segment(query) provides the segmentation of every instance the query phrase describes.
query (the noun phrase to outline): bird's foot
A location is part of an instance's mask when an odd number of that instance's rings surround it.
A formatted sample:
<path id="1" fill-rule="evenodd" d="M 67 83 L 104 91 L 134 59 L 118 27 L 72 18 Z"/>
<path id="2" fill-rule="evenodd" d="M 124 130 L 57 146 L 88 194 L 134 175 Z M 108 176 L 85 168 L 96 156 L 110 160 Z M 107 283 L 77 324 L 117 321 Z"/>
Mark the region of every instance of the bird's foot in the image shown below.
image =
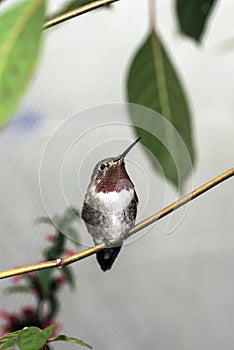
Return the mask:
<path id="1" fill-rule="evenodd" d="M 127 231 L 123 233 L 123 239 L 125 240 L 129 238 L 130 236 L 129 232 Z"/>
<path id="2" fill-rule="evenodd" d="M 113 244 L 107 239 L 105 237 L 103 241 L 106 247 L 106 248 L 110 248 L 113 247 Z"/>

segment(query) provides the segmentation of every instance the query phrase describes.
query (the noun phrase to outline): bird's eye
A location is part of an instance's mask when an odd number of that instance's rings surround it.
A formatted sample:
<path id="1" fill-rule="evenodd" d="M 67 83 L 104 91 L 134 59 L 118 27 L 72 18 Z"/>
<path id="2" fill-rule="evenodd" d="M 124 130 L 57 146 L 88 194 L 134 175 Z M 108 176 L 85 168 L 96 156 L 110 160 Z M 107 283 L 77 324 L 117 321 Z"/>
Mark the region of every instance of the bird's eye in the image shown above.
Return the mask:
<path id="1" fill-rule="evenodd" d="M 104 170 L 106 166 L 104 165 L 106 164 L 101 164 L 100 166 L 100 170 Z"/>

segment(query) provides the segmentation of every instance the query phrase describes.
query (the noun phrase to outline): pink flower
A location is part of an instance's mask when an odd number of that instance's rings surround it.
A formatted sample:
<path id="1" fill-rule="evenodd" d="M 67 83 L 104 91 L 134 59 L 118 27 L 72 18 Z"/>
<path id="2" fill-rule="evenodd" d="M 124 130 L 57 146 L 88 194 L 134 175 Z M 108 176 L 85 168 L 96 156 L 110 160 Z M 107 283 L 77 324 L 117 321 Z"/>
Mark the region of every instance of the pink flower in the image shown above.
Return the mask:
<path id="1" fill-rule="evenodd" d="M 57 286 L 61 286 L 62 284 L 66 283 L 66 278 L 64 276 L 60 275 L 61 276 L 57 276 L 55 279 L 55 282 Z"/>
<path id="2" fill-rule="evenodd" d="M 4 319 L 6 322 L 6 323 L 2 328 L 2 333 L 0 333 L 0 337 L 4 336 L 5 335 L 10 332 L 11 332 L 12 328 L 12 324 L 13 326 L 17 321 L 17 315 L 13 313 L 10 313 L 4 310 L 1 310 L 0 313 L 0 317 Z"/>
<path id="3" fill-rule="evenodd" d="M 9 322 L 13 322 L 11 321 L 15 320 L 16 316 L 16 314 L 7 312 L 8 311 L 2 310 L 0 312 L 0 317 Z"/>
<path id="4" fill-rule="evenodd" d="M 17 283 L 21 281 L 23 279 L 23 275 L 16 275 L 18 276 L 13 276 L 12 279 L 13 283 Z"/>
<path id="5" fill-rule="evenodd" d="M 27 305 L 23 307 L 22 310 L 23 313 L 25 317 L 30 317 L 30 318 L 35 315 L 35 310 L 32 306 L 28 305 Z"/>
<path id="6" fill-rule="evenodd" d="M 48 236 L 47 234 L 45 238 L 47 242 L 54 242 L 55 236 L 53 234 L 48 234 Z"/>
<path id="7" fill-rule="evenodd" d="M 30 272 L 25 275 L 26 276 L 31 279 L 35 278 L 36 274 L 36 272 Z"/>
<path id="8" fill-rule="evenodd" d="M 55 327 L 53 334 L 54 337 L 57 333 L 62 327 L 62 325 L 58 322 L 51 320 L 50 314 L 46 313 L 42 314 L 40 318 L 39 319 L 36 310 L 33 306 L 27 305 L 22 308 L 18 314 L 12 313 L 6 312 L 8 311 L 2 310 L 0 312 L 0 317 L 2 317 L 6 322 L 2 327 L 2 333 L 0 336 L 2 336 L 10 332 L 14 332 L 14 331 L 22 329 L 26 326 L 35 326 L 41 328 L 39 329 L 43 329 L 51 325 L 54 325 Z"/>
<path id="9" fill-rule="evenodd" d="M 73 255 L 77 253 L 78 252 L 72 249 L 67 248 L 67 249 L 64 250 L 64 253 L 69 256 Z"/>

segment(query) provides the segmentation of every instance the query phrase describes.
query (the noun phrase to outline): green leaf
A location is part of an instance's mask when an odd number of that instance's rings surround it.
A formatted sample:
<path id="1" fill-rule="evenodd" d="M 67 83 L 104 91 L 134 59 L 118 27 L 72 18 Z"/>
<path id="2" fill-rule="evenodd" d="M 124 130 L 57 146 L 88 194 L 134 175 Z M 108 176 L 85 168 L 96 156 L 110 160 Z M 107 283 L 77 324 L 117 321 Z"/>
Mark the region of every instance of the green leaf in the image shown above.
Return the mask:
<path id="1" fill-rule="evenodd" d="M 29 327 L 22 330 L 19 334 L 18 339 L 18 343 L 20 350 L 40 350 L 47 342 L 47 341 L 52 334 L 54 330 L 54 326 L 51 326 L 41 331 L 39 328 L 35 327 Z"/>
<path id="2" fill-rule="evenodd" d="M 70 224 L 78 219 L 81 219 L 80 212 L 77 208 L 72 207 L 68 207 L 65 211 L 65 212 L 61 220 L 61 226 L 65 225 Z"/>
<path id="3" fill-rule="evenodd" d="M 40 46 L 40 41 L 42 29 L 42 25 L 44 20 L 45 4 L 45 0 L 31 0 L 18 4 L 1 14 L 0 19 L 0 107 L 0 127 L 4 125 L 11 117 L 21 97 L 27 86 L 33 70 L 35 66 Z"/>
<path id="4" fill-rule="evenodd" d="M 55 259 L 63 253 L 64 249 L 65 242 L 65 238 L 63 232 L 62 233 L 58 231 L 55 236 L 53 243 L 51 253 L 49 257 L 48 255 L 48 259 Z"/>
<path id="5" fill-rule="evenodd" d="M 66 230 L 64 228 L 64 232 L 67 238 L 68 236 L 69 238 L 72 242 L 75 247 L 78 248 L 80 247 L 79 239 L 79 235 L 77 231 L 74 227 L 67 227 Z"/>
<path id="6" fill-rule="evenodd" d="M 51 318 L 55 318 L 56 314 L 58 313 L 59 307 L 59 303 L 56 297 L 54 296 L 50 296 L 50 299 L 49 297 L 48 302 L 50 306 L 50 316 Z"/>
<path id="7" fill-rule="evenodd" d="M 38 217 L 35 221 L 36 224 L 47 224 L 52 225 L 56 228 L 60 229 L 61 231 L 68 225 L 69 225 L 76 220 L 81 218 L 80 211 L 76 208 L 72 207 L 68 207 L 62 216 L 59 216 L 57 215 L 51 218 L 46 216 Z"/>
<path id="8" fill-rule="evenodd" d="M 36 224 L 47 224 L 55 226 L 54 225 L 53 219 L 50 219 L 52 218 L 42 216 L 43 217 L 38 217 L 35 221 Z"/>
<path id="9" fill-rule="evenodd" d="M 205 30 L 208 19 L 212 11 L 217 0 L 177 0 L 176 4 L 176 8 L 180 29 L 184 34 L 193 38 L 198 41 L 200 41 L 203 34 Z"/>
<path id="10" fill-rule="evenodd" d="M 15 348 L 17 345 L 17 337 L 15 338 L 11 338 L 7 340 L 3 343 L 2 342 L 1 349 L 2 350 L 8 350 L 15 349 Z"/>
<path id="11" fill-rule="evenodd" d="M 46 247 L 43 251 L 43 256 L 44 256 L 46 260 L 50 260 L 55 259 L 59 256 L 61 256 L 64 250 L 65 241 L 65 237 L 64 234 L 58 231 L 57 231 L 55 236 L 54 234 L 54 240 L 52 244 L 48 247 Z"/>
<path id="12" fill-rule="evenodd" d="M 80 212 L 77 208 L 72 207 L 68 207 L 65 212 L 63 216 L 59 225 L 59 228 L 61 232 L 63 232 L 66 237 L 72 240 L 73 244 L 77 247 L 81 246 L 80 245 L 79 240 L 79 236 L 77 230 L 72 226 L 74 222 L 81 219 Z"/>
<path id="13" fill-rule="evenodd" d="M 15 332 L 9 333 L 4 336 L 0 338 L 0 342 L 1 350 L 15 349 L 16 345 L 17 347 L 18 337 L 18 333 L 21 331 L 17 331 Z"/>
<path id="14" fill-rule="evenodd" d="M 139 110 L 130 104 L 129 112 L 134 125 L 137 135 L 142 137 L 141 143 L 146 146 L 158 160 L 163 170 L 165 177 L 177 186 L 186 176 L 191 170 L 191 160 L 194 161 L 194 154 L 191 125 L 191 116 L 182 85 L 176 72 L 162 44 L 156 34 L 152 32 L 147 38 L 136 54 L 130 66 L 127 81 L 127 96 L 128 102 L 144 106 L 163 115 L 171 124 L 164 122 L 163 129 L 164 133 L 161 140 L 152 135 L 151 131 L 159 129 L 161 121 L 156 113 L 154 118 L 146 118 L 146 115 L 139 115 Z M 186 146 L 188 157 L 185 160 L 181 151 L 174 128 L 175 128 L 182 138 Z M 169 144 L 174 152 L 172 156 L 165 145 Z M 154 168 L 158 171 L 158 165 L 153 161 Z"/>
<path id="15" fill-rule="evenodd" d="M 92 349 L 92 346 L 84 342 L 83 341 L 76 338 L 65 336 L 67 335 L 60 335 L 55 338 L 50 339 L 49 342 L 60 341 L 70 342 L 73 343 L 81 345 L 87 348 Z"/>
<path id="16" fill-rule="evenodd" d="M 16 339 L 18 338 L 18 334 L 19 334 L 21 330 L 17 330 L 19 331 L 12 332 L 7 334 L 2 337 L 0 337 L 0 344 L 2 344 L 10 339 Z"/>
<path id="17" fill-rule="evenodd" d="M 37 273 L 37 278 L 40 290 L 42 293 L 44 298 L 45 298 L 50 294 L 51 278 L 51 274 L 53 273 L 53 269 L 51 268 L 47 268 L 49 269 L 39 270 Z"/>
<path id="18" fill-rule="evenodd" d="M 73 214 L 79 218 L 81 218 L 81 217 L 79 209 L 78 209 L 74 207 L 69 207 L 71 208 L 66 209 L 72 212 Z"/>
<path id="19" fill-rule="evenodd" d="M 12 286 L 8 287 L 5 289 L 6 293 L 10 293 L 8 294 L 15 293 L 32 293 L 32 288 L 28 286 L 23 285 L 20 285 L 16 286 Z"/>
<path id="20" fill-rule="evenodd" d="M 61 272 L 64 276 L 68 282 L 71 289 L 74 289 L 75 288 L 75 284 L 74 277 L 72 271 L 68 266 L 64 266 L 61 270 Z"/>
<path id="21" fill-rule="evenodd" d="M 51 218 L 46 216 L 42 216 L 37 218 L 36 217 L 35 224 L 46 224 L 54 226 L 55 228 L 60 227 L 61 223 L 63 219 L 63 217 L 56 215 Z"/>

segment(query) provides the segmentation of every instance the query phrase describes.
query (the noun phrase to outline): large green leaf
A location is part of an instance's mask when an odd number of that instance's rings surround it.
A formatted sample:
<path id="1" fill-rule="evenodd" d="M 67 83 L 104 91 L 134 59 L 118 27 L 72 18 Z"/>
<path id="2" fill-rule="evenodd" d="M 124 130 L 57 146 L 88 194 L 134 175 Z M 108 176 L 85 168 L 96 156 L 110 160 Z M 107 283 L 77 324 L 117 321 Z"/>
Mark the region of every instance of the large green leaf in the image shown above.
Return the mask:
<path id="1" fill-rule="evenodd" d="M 49 326 L 49 327 L 41 331 L 39 328 L 35 327 L 29 327 L 24 329 L 19 333 L 18 338 L 18 343 L 20 350 L 40 350 L 46 343 L 49 337 L 50 337 L 54 330 L 54 326 Z"/>
<path id="2" fill-rule="evenodd" d="M 176 8 L 180 29 L 183 33 L 193 38 L 198 41 L 200 41 L 205 29 L 207 21 L 217 0 L 176 0 Z"/>
<path id="3" fill-rule="evenodd" d="M 37 60 L 40 45 L 40 41 L 42 29 L 42 25 L 44 21 L 45 5 L 45 0 L 31 0 L 18 4 L 1 14 L 0 19 L 0 107 L 0 127 L 4 125 L 11 117 L 20 99 L 28 84 L 29 79 L 35 66 Z"/>
<path id="4" fill-rule="evenodd" d="M 174 185 L 178 186 L 179 184 L 191 170 L 191 161 L 194 162 L 194 152 L 191 125 L 191 116 L 182 85 L 176 72 L 161 42 L 153 31 L 146 39 L 143 44 L 137 52 L 130 66 L 127 81 L 127 98 L 129 102 L 147 107 L 163 115 L 171 124 L 167 126 L 164 122 L 163 127 L 164 136 L 160 139 L 151 134 L 151 130 L 159 130 L 162 119 L 158 118 L 156 112 L 154 119 L 149 119 L 140 113 L 137 108 L 129 108 L 130 113 L 133 124 L 137 126 L 135 129 L 138 136 L 143 136 L 141 142 L 149 149 L 159 162 L 166 178 L 171 181 Z M 179 146 L 178 138 L 175 132 L 171 132 L 172 126 L 178 131 L 185 144 L 191 159 L 185 159 Z M 153 164 L 158 171 L 158 167 L 154 160 Z M 172 145 L 168 149 L 167 145 Z"/>

